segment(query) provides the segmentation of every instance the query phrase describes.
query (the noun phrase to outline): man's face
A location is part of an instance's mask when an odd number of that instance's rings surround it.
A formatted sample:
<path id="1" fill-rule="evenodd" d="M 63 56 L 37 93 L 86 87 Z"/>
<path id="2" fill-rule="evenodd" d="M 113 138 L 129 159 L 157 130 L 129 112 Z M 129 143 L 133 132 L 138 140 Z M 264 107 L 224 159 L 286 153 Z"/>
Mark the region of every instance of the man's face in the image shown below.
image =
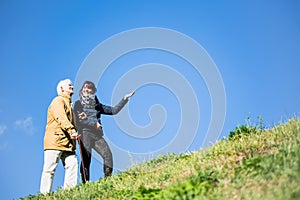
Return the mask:
<path id="1" fill-rule="evenodd" d="M 73 86 L 71 82 L 66 82 L 63 87 L 63 89 L 64 93 L 69 94 L 71 97 L 73 95 L 74 91 L 73 90 Z"/>

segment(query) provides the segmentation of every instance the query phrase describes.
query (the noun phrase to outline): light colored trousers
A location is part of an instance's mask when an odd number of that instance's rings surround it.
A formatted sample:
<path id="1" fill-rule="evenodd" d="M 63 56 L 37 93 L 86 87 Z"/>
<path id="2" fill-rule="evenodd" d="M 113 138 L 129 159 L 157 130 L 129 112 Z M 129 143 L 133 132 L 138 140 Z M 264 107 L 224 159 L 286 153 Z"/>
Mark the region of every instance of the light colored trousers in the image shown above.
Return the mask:
<path id="1" fill-rule="evenodd" d="M 40 186 L 40 192 L 44 194 L 50 193 L 52 189 L 53 180 L 55 171 L 59 162 L 59 160 L 62 160 L 63 165 L 65 169 L 65 171 L 64 184 L 63 189 L 68 189 L 73 187 L 76 186 L 77 182 L 78 174 L 78 161 L 75 152 L 62 151 L 58 150 L 45 150 L 44 153 L 44 164 L 43 169 Z"/>

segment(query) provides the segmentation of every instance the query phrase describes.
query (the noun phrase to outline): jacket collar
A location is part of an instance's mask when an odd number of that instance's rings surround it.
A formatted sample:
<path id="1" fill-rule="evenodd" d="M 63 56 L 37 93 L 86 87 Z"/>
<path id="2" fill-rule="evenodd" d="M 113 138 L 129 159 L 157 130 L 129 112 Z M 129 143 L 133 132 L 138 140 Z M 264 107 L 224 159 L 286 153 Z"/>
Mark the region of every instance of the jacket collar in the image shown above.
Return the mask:
<path id="1" fill-rule="evenodd" d="M 62 93 L 58 95 L 61 96 L 66 99 L 68 99 L 68 101 L 71 101 L 71 99 L 70 95 Z"/>

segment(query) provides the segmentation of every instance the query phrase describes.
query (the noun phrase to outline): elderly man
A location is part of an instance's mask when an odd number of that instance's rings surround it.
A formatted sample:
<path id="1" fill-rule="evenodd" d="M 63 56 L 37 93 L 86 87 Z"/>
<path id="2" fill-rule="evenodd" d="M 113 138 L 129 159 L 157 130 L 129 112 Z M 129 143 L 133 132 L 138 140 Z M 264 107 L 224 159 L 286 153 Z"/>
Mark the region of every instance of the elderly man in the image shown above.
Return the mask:
<path id="1" fill-rule="evenodd" d="M 75 151 L 76 149 L 76 143 L 77 133 L 73 121 L 73 117 L 71 101 L 71 97 L 73 94 L 73 87 L 72 83 L 68 78 L 59 82 L 57 86 L 57 90 L 58 96 L 53 99 L 48 109 L 47 121 L 45 134 L 44 139 L 44 163 L 40 186 L 40 192 L 44 194 L 51 192 L 55 170 L 60 160 L 62 160 L 63 165 L 65 169 L 64 185 L 63 188 L 68 189 L 73 187 L 77 185 L 78 171 L 78 162 Z"/>

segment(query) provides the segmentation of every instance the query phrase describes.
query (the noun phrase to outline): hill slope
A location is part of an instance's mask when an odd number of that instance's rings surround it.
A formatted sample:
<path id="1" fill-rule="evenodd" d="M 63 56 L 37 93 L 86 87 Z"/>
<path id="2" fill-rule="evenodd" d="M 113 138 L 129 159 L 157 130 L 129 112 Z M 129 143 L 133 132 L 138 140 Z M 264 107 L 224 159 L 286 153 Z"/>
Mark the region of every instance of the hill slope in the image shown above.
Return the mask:
<path id="1" fill-rule="evenodd" d="M 124 199 L 257 199 L 300 199 L 300 121 L 296 119 L 292 119 L 284 124 L 275 127 L 269 130 L 260 130 L 255 127 L 243 126 L 244 129 L 238 129 L 231 133 L 229 138 L 224 139 L 207 149 L 205 149 L 185 155 L 176 155 L 172 154 L 165 156 L 161 156 L 156 159 L 140 165 L 134 166 L 126 171 L 106 179 L 93 183 L 82 184 L 68 191 L 61 190 L 53 194 L 46 195 L 28 196 L 23 199 Z"/>

